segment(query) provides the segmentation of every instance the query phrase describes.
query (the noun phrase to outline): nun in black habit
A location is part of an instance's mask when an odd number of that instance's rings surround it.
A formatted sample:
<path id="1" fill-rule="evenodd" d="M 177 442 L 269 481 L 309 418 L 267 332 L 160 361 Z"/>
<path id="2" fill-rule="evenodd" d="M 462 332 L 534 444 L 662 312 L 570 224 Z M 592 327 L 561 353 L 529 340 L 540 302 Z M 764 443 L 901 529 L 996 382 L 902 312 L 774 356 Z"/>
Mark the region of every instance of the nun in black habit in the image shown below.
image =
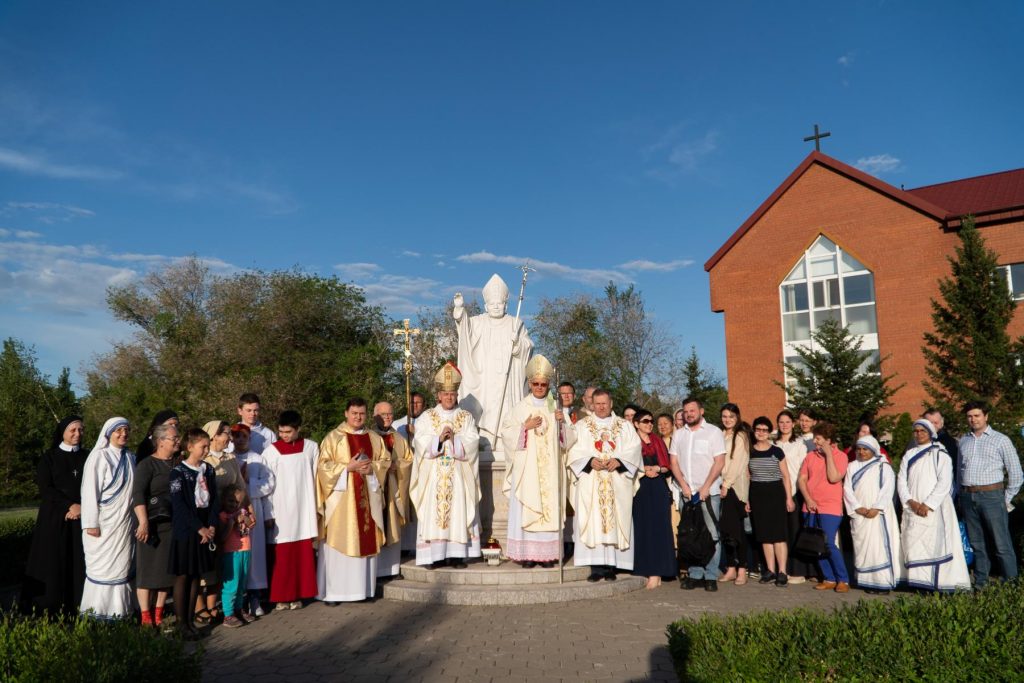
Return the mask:
<path id="1" fill-rule="evenodd" d="M 69 416 L 56 425 L 51 448 L 43 454 L 38 464 L 36 481 L 40 491 L 41 503 L 30 548 L 22 590 L 21 603 L 24 610 L 55 614 L 77 614 L 85 579 L 85 566 L 80 516 L 81 488 L 84 466 L 90 451 L 81 447 L 83 436 L 83 419 L 78 416 Z"/>

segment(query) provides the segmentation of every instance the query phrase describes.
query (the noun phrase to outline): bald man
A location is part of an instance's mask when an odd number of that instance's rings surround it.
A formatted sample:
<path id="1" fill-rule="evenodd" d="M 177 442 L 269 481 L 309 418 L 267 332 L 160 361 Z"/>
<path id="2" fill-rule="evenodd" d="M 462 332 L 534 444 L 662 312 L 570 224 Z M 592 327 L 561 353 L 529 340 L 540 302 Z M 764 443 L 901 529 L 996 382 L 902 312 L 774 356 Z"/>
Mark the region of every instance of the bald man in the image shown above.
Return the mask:
<path id="1" fill-rule="evenodd" d="M 393 577 L 400 577 L 401 553 L 401 543 L 404 527 L 414 523 L 412 519 L 412 506 L 409 502 L 409 490 L 412 461 L 412 453 L 407 440 L 393 427 L 394 413 L 392 406 L 389 402 L 382 401 L 375 404 L 373 411 L 373 429 L 383 440 L 391 456 L 392 464 L 384 484 L 384 500 L 386 507 L 384 518 L 385 524 L 385 544 L 380 553 L 377 566 L 377 576 L 382 578 Z"/>

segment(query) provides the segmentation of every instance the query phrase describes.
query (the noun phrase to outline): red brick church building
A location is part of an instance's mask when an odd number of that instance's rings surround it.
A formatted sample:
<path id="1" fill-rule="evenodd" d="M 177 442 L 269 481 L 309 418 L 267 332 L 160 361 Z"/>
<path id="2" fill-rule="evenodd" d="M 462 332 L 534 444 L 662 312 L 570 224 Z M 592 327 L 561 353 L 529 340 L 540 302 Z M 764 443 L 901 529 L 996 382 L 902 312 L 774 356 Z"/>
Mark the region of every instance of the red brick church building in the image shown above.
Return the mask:
<path id="1" fill-rule="evenodd" d="M 704 265 L 710 279 L 711 309 L 724 314 L 729 396 L 747 416 L 774 415 L 786 404 L 785 392 L 773 381 L 784 382 L 783 360 L 796 360 L 795 347 L 810 344 L 811 331 L 825 319 L 836 319 L 862 337 L 863 348 L 884 359 L 883 373 L 896 375 L 895 384 L 906 384 L 895 394 L 893 410 L 918 415 L 927 401 L 922 333 L 931 329 L 931 299 L 939 299 L 938 279 L 950 273 L 947 257 L 954 253 L 961 217 L 971 213 L 988 246 L 996 252 L 1016 299 L 1024 301 L 1024 168 L 907 190 L 903 190 L 819 152 L 812 152 L 732 235 Z M 1011 323 L 1011 335 L 1024 334 L 1024 305 Z"/>

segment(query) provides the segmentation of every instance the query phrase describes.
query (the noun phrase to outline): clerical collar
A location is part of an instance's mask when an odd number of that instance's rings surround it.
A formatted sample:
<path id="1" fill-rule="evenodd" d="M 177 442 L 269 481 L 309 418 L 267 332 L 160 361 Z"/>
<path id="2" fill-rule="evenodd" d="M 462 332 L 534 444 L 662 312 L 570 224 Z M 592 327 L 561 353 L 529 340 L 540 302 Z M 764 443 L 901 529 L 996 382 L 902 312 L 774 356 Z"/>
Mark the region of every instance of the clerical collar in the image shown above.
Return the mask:
<path id="1" fill-rule="evenodd" d="M 440 405 L 435 408 L 442 416 L 447 417 L 454 415 L 458 411 L 458 406 L 455 407 L 449 410 L 444 408 Z"/>
<path id="2" fill-rule="evenodd" d="M 534 396 L 531 393 L 531 398 L 534 405 L 539 406 L 543 406 L 547 401 L 546 397 L 539 398 Z"/>
<path id="3" fill-rule="evenodd" d="M 62 451 L 69 452 L 77 452 L 81 447 L 77 445 L 69 445 L 62 441 L 59 445 L 59 447 Z"/>
<path id="4" fill-rule="evenodd" d="M 361 435 L 367 433 L 367 431 L 365 427 L 357 429 L 350 427 L 349 428 L 352 434 Z"/>

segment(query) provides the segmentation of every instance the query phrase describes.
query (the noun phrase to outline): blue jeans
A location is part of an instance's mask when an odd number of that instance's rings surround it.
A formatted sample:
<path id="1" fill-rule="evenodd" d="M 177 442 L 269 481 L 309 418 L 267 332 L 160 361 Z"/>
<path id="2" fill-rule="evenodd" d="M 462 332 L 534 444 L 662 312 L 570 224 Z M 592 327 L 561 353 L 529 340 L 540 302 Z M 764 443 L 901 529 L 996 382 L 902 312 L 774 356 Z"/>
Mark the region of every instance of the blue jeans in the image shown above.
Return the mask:
<path id="1" fill-rule="evenodd" d="M 974 567 L 975 585 L 979 587 L 987 584 L 991 563 L 985 540 L 986 529 L 992 538 L 995 546 L 995 556 L 998 558 L 1003 575 L 1007 580 L 1017 578 L 1018 574 L 1015 555 L 1008 524 L 1008 514 L 1005 503 L 1005 490 L 997 490 L 972 493 L 961 491 L 959 497 L 963 518 L 974 553 Z"/>
<path id="2" fill-rule="evenodd" d="M 695 580 L 717 580 L 720 573 L 719 564 L 722 550 L 721 545 L 720 531 L 718 527 L 708 516 L 706 509 L 702 504 L 705 521 L 716 543 L 714 555 L 708 564 L 704 567 L 694 566 L 688 568 L 688 577 Z M 712 495 L 709 499 L 716 518 L 721 520 L 721 499 L 719 495 Z"/>
<path id="3" fill-rule="evenodd" d="M 849 583 L 849 578 L 842 554 L 836 544 L 836 538 L 842 519 L 842 515 L 836 515 L 804 513 L 804 526 L 813 526 L 812 519 L 824 530 L 826 542 L 830 555 L 827 559 L 818 560 L 825 581 Z"/>

